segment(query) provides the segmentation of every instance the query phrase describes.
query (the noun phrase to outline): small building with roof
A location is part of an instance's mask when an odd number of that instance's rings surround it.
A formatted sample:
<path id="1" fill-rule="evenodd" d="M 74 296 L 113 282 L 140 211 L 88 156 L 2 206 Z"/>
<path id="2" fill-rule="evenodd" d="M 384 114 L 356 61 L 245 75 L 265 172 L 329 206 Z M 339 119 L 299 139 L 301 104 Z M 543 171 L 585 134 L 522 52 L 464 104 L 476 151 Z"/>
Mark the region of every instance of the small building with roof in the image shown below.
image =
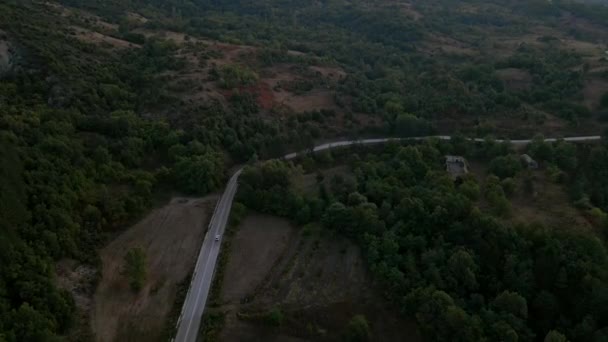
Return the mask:
<path id="1" fill-rule="evenodd" d="M 523 154 L 522 156 L 521 154 L 521 160 L 525 167 L 526 167 L 529 169 L 538 169 L 539 165 L 538 164 L 532 157 L 527 154 Z"/>
<path id="2" fill-rule="evenodd" d="M 469 172 L 467 162 L 465 158 L 461 156 L 446 155 L 445 158 L 446 171 L 455 179 L 461 177 L 465 175 Z"/>

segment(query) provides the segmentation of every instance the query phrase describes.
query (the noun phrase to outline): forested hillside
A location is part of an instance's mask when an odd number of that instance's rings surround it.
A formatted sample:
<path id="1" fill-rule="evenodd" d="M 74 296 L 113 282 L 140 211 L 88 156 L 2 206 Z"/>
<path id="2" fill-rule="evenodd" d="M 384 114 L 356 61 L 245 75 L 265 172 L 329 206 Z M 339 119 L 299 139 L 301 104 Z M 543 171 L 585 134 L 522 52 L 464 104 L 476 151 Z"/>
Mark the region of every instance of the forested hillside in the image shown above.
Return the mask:
<path id="1" fill-rule="evenodd" d="M 596 193 L 594 187 L 603 187 L 605 182 L 595 179 L 596 185 L 583 190 L 576 183 L 586 183 L 607 166 L 606 143 L 584 152 L 565 142 L 552 144 L 537 140 L 528 150 L 559 173 L 565 188 L 572 187 L 571 195 L 581 207 L 595 213 L 601 232 L 597 235 L 582 231 L 579 227 L 546 226 L 535 220 L 516 224 L 503 220 L 519 214 L 511 210 L 510 198 L 517 187 L 532 198 L 537 181 L 532 171 L 522 169 L 510 145 L 488 142 L 476 147 L 455 138 L 451 143 L 434 142 L 405 146 L 395 143 L 381 150 L 364 151 L 355 149 L 303 158 L 301 164 L 307 172 L 316 173 L 318 191 L 301 193 L 294 181 L 302 170 L 282 161 L 265 162 L 258 166 L 246 168 L 241 177 L 239 200 L 257 211 L 287 217 L 300 224 L 321 224 L 324 229 L 351 238 L 363 248 L 368 266 L 387 291 L 387 295 L 406 317 L 415 318 L 428 341 L 600 341 L 607 339 L 608 250 L 605 245 L 608 229 L 605 201 L 599 198 L 589 201 L 588 193 Z M 477 161 L 490 162 L 491 173 L 482 180 L 470 174 L 455 182 L 444 169 L 443 155 L 460 152 Z M 324 179 L 324 169 L 347 161 L 349 172 Z M 523 184 L 515 181 L 516 175 L 523 175 Z"/>
<path id="2" fill-rule="evenodd" d="M 65 0 L 50 2 L 5 0 L 0 5 L 0 257 L 0 341 L 60 341 L 74 324 L 76 307 L 69 293 L 56 287 L 55 262 L 66 257 L 99 267 L 97 250 L 114 234 L 149 210 L 155 196 L 174 190 L 187 194 L 205 194 L 222 187 L 230 166 L 309 147 L 316 141 L 342 136 L 450 134 L 457 130 L 476 136 L 496 135 L 514 137 L 542 132 L 563 135 L 601 132 L 608 117 L 607 7 L 564 1 L 283 1 Z M 383 278 L 397 277 L 391 295 L 415 310 L 428 310 L 419 306 L 420 298 L 433 297 L 455 320 L 483 322 L 479 328 L 473 323 L 469 337 L 515 331 L 523 340 L 544 334 L 547 327 L 556 328 L 573 340 L 605 335 L 604 245 L 589 237 L 565 238 L 550 232 L 535 238 L 497 223 L 472 209 L 471 204 L 440 176 L 427 180 L 427 171 L 437 167 L 427 154 L 409 148 L 394 152 L 413 157 L 411 171 L 395 174 L 399 161 L 379 160 L 378 170 L 371 166 L 356 183 L 365 199 L 336 192 L 338 204 L 328 200 L 312 202 L 298 216 L 302 221 L 325 214 L 327 226 L 360 241 L 370 256 L 370 267 Z M 569 283 L 557 289 L 550 278 L 513 286 L 492 271 L 500 256 L 511 255 L 525 264 L 516 271 L 527 275 L 544 247 L 561 257 L 563 250 L 573 250 L 571 259 L 545 261 L 550 266 L 567 273 Z M 416 208 L 438 208 L 435 215 L 413 218 L 400 224 L 440 229 L 443 240 L 419 230 L 387 229 L 403 218 L 374 217 L 365 228 L 347 220 L 354 208 L 370 209 L 363 201 L 396 208 L 406 194 Z M 596 149 L 588 162 L 568 171 L 581 176 L 572 185 L 573 199 L 606 210 L 606 149 Z M 558 302 L 556 312 L 541 316 L 553 318 L 529 326 L 521 310 L 522 297 L 531 302 L 545 292 Z M 430 263 L 435 263 L 438 271 L 450 266 L 449 258 L 463 258 L 476 278 L 467 285 L 432 274 L 421 275 Z M 279 178 L 264 175 L 263 188 L 278 187 L 263 200 L 275 213 L 294 216 L 288 202 L 270 202 L 282 198 L 287 184 L 280 171 Z M 467 234 L 453 234 L 461 228 L 507 236 L 499 249 L 490 248 L 481 240 L 459 240 Z M 431 336 L 449 336 L 449 331 L 432 330 L 432 317 L 419 320 Z M 400 191 L 387 200 L 385 179 Z M 387 250 L 373 252 L 386 240 Z M 438 226 L 444 218 L 455 226 Z M 248 174 L 244 181 L 257 185 Z M 576 300 L 565 294 L 580 293 Z"/>

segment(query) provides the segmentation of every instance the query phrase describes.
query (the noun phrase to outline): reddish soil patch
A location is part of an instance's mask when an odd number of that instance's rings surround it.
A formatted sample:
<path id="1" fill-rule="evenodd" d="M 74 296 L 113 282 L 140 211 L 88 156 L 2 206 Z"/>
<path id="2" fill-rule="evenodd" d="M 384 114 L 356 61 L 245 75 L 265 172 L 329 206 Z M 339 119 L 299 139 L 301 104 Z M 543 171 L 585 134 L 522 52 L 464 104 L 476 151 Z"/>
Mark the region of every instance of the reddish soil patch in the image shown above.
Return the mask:
<path id="1" fill-rule="evenodd" d="M 298 113 L 323 109 L 332 109 L 337 110 L 339 109 L 335 103 L 334 98 L 334 92 L 327 90 L 314 90 L 302 95 L 296 95 L 286 91 L 275 92 L 275 97 L 278 103 L 288 107 L 297 113 Z"/>
<path id="2" fill-rule="evenodd" d="M 261 108 L 266 109 L 271 109 L 274 105 L 274 95 L 269 85 L 264 82 L 260 82 L 256 88 L 257 98 L 259 104 Z"/>
<path id="3" fill-rule="evenodd" d="M 256 101 L 261 108 L 267 110 L 272 109 L 275 104 L 274 98 L 274 94 L 269 85 L 265 82 L 258 82 L 256 85 L 239 87 L 238 90 L 239 93 L 247 93 L 253 95 L 256 99 Z M 220 91 L 223 96 L 227 99 L 231 97 L 236 92 L 233 90 L 227 90 L 225 89 Z"/>
<path id="4" fill-rule="evenodd" d="M 171 40 L 178 44 L 182 44 L 186 42 L 186 34 L 177 32 L 171 31 L 150 30 L 142 28 L 138 28 L 132 31 L 135 33 L 141 34 L 148 38 L 151 37 L 158 37 L 164 39 Z M 196 39 L 191 39 L 191 41 L 196 42 Z"/>
<path id="5" fill-rule="evenodd" d="M 215 64 L 217 67 L 228 64 L 235 63 L 240 60 L 242 56 L 255 54 L 258 49 L 252 46 L 226 43 L 211 40 L 201 39 L 189 36 L 183 33 L 171 31 L 156 31 L 140 28 L 133 31 L 139 33 L 147 37 L 157 36 L 161 38 L 171 40 L 180 45 L 190 43 L 194 44 L 199 43 L 205 44 L 207 50 L 219 52 L 221 53 L 221 57 L 210 59 L 208 64 Z M 189 54 L 193 54 L 191 50 Z"/>
<path id="6" fill-rule="evenodd" d="M 341 68 L 335 67 L 310 66 L 309 69 L 315 72 L 321 73 L 321 77 L 322 76 L 335 81 L 341 80 L 342 78 L 346 77 L 346 72 L 344 72 Z"/>

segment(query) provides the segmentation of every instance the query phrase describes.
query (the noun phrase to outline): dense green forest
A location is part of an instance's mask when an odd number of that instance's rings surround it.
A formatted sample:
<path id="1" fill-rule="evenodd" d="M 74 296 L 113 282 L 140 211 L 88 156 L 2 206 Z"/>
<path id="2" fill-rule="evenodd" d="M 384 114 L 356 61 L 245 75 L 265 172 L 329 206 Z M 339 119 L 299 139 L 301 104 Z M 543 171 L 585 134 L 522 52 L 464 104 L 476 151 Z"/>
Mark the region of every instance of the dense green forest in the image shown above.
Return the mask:
<path id="1" fill-rule="evenodd" d="M 324 228 L 353 239 L 362 247 L 370 269 L 382 283 L 388 296 L 405 316 L 415 319 L 426 337 L 434 341 L 530 341 L 561 337 L 552 341 L 596 341 L 604 341 L 608 336 L 608 250 L 605 245 L 608 229 L 606 214 L 599 215 L 603 232 L 599 237 L 573 229 L 558 229 L 535 223 L 513 225 L 500 218 L 510 215 L 510 203 L 507 198 L 513 190 L 513 176 L 525 172 L 511 146 L 488 141 L 479 147 L 457 138 L 449 142 L 437 141 L 414 145 L 391 144 L 383 149 L 364 151 L 355 149 L 303 158 L 302 163 L 307 172 L 317 172 L 318 194 L 303 194 L 293 182 L 301 169 L 288 162 L 270 161 L 246 168 L 241 177 L 238 199 L 254 210 L 287 217 L 302 225 L 312 223 L 321 224 Z M 605 190 L 606 180 L 600 180 L 608 162 L 608 145 L 579 148 L 566 142 L 548 143 L 539 138 L 528 148 L 530 153 L 547 165 L 563 173 L 561 183 L 572 192 L 572 197 L 590 208 L 597 205 L 606 211 Z M 456 182 L 444 171 L 443 155 L 461 153 L 473 159 L 491 163 L 491 174 L 483 181 L 468 176 Z M 350 173 L 336 175 L 324 183 L 323 168 L 343 162 L 349 165 Z M 488 204 L 481 211 L 480 201 Z"/>
<path id="2" fill-rule="evenodd" d="M 288 54 L 292 49 L 341 66 L 349 75 L 337 86 L 335 100 L 347 115 L 342 134 L 418 135 L 436 131 L 436 123 L 445 117 L 506 118 L 523 116 L 541 124 L 549 111 L 575 125 L 583 119 L 608 118 L 606 100 L 596 106 L 584 107 L 581 94 L 586 78 L 608 79 L 608 73 L 593 69 L 604 61 L 588 59 L 557 44 L 554 36 L 544 36 L 540 44 L 521 45 L 513 55 L 491 54 L 493 37 L 530 33 L 538 23 L 559 29 L 563 12 L 594 24 L 594 29 L 573 29 L 565 34 L 589 43 L 601 44 L 608 20 L 606 7 L 563 1 L 467 1 L 481 11 L 449 11 L 456 2 L 447 0 L 411 2 L 421 17 L 415 21 L 385 1 L 301 1 L 61 0 L 60 4 L 86 10 L 119 27 L 112 35 L 138 48 L 112 49 L 76 38 L 74 26 L 92 27 L 89 19 L 67 14 L 43 2 L 7 0 L 0 4 L 0 43 L 8 41 L 14 54 L 8 71 L 0 75 L 0 164 L 0 341 L 59 341 L 74 323 L 75 305 L 69 293 L 55 286 L 54 264 L 63 257 L 98 266 L 97 250 L 111 233 L 124 228 L 151 208 L 155 195 L 172 190 L 201 195 L 222 187 L 231 164 L 282 155 L 292 149 L 304 149 L 323 137 L 325 121 L 337 115 L 331 111 L 304 113 L 286 119 L 266 116 L 251 94 L 234 94 L 225 106 L 215 102 L 191 105 L 168 90 L 163 74 L 183 72 L 185 63 L 174 41 L 140 35 L 135 28 L 180 31 L 192 36 L 260 47 L 257 63 L 271 65 L 287 61 L 309 64 L 309 59 Z M 452 329 L 469 337 L 496 336 L 540 337 L 553 328 L 575 340 L 601 339 L 606 323 L 605 251 L 602 243 L 587 236 L 563 236 L 550 230 L 507 227 L 474 209 L 471 198 L 478 192 L 472 182 L 455 187 L 438 169 L 440 146 L 424 146 L 393 149 L 376 157 L 370 155 L 353 164 L 359 176 L 335 181 L 335 186 L 319 198 L 299 198 L 290 191 L 289 168 L 281 162 L 271 162 L 243 174 L 243 201 L 259 210 L 293 218 L 302 223 L 321 216 L 325 225 L 359 241 L 368 255 L 370 268 L 390 285 L 389 294 L 414 314 L 430 337 L 446 338 Z M 574 201 L 583 208 L 597 207 L 608 211 L 608 153 L 604 147 L 583 152 L 574 164 L 562 156 L 572 148 L 560 144 L 548 148 L 540 145 L 534 157 L 554 163 L 564 174 Z M 450 33 L 483 53 L 468 57 L 448 54 L 429 55 L 422 47 L 431 35 Z M 257 81 L 255 69 L 227 67 L 216 70 L 216 77 L 226 89 Z M 496 70 L 518 68 L 530 74 L 534 90 L 507 88 Z M 504 180 L 497 182 L 486 195 L 502 213 Z M 367 127 L 351 118 L 356 111 L 379 119 L 379 127 Z M 505 156 L 492 163 L 501 176 L 515 172 Z M 126 20 L 128 10 L 142 14 L 149 21 L 137 24 Z M 471 132 L 483 136 L 492 129 L 479 123 Z M 456 330 L 457 323 L 470 329 Z M 296 89 L 305 92 L 309 84 Z"/>

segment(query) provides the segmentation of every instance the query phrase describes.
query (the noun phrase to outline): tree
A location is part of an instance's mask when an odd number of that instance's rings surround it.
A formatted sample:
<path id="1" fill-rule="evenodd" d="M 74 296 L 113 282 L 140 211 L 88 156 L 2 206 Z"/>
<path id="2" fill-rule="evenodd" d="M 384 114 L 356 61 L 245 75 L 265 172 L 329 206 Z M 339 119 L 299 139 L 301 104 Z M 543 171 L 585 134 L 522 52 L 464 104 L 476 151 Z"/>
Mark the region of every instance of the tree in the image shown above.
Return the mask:
<path id="1" fill-rule="evenodd" d="M 54 329 L 52 321 L 41 313 L 37 311 L 27 303 L 23 303 L 16 311 L 11 312 L 10 316 L 2 319 L 8 318 L 6 323 L 10 322 L 13 325 L 12 330 L 13 335 L 16 341 L 48 341 L 57 342 L 62 340 L 53 334 Z M 0 335 L 0 339 L 4 336 Z"/>
<path id="2" fill-rule="evenodd" d="M 567 338 L 564 335 L 557 331 L 553 330 L 552 330 L 545 336 L 544 341 L 545 342 L 568 342 Z"/>
<path id="3" fill-rule="evenodd" d="M 284 317 L 282 311 L 278 308 L 273 308 L 267 315 L 266 317 L 266 321 L 271 325 L 276 327 L 281 325 L 284 319 Z"/>
<path id="4" fill-rule="evenodd" d="M 460 191 L 471 200 L 475 201 L 479 198 L 480 192 L 479 185 L 473 180 L 466 180 L 458 187 L 459 191 Z"/>
<path id="5" fill-rule="evenodd" d="M 471 341 L 479 341 L 484 340 L 483 331 L 480 318 L 477 316 L 473 317 L 468 314 L 461 308 L 457 306 L 450 306 L 447 311 L 446 316 L 446 321 L 452 333 L 449 339 L 451 341 L 460 341 L 464 342 Z"/>
<path id="6" fill-rule="evenodd" d="M 510 196 L 513 195 L 517 187 L 516 183 L 515 182 L 512 178 L 506 178 L 501 181 L 501 186 L 506 196 Z"/>
<path id="7" fill-rule="evenodd" d="M 550 143 L 546 142 L 542 136 L 536 136 L 530 144 L 528 148 L 530 155 L 536 159 L 540 161 L 552 161 L 555 154 L 553 147 Z"/>
<path id="8" fill-rule="evenodd" d="M 460 249 L 452 254 L 448 260 L 447 265 L 447 272 L 452 280 L 452 284 L 451 285 L 454 290 L 458 292 L 465 293 L 476 290 L 478 286 L 475 274 L 478 268 L 472 256 L 468 251 Z"/>
<path id="9" fill-rule="evenodd" d="M 603 108 L 608 108 L 608 92 L 605 92 L 602 96 L 600 102 L 600 107 Z"/>
<path id="10" fill-rule="evenodd" d="M 346 340 L 350 342 L 364 342 L 369 340 L 371 336 L 369 326 L 367 321 L 364 315 L 355 315 L 349 322 L 347 327 L 346 336 Z"/>
<path id="11" fill-rule="evenodd" d="M 501 320 L 501 321 L 497 322 L 492 325 L 492 330 L 491 334 L 494 335 L 495 341 L 512 342 L 517 342 L 519 339 L 518 335 L 511 325 L 506 322 Z"/>
<path id="12" fill-rule="evenodd" d="M 421 119 L 411 114 L 406 113 L 398 115 L 395 121 L 395 131 L 398 135 L 403 137 L 420 136 L 427 135 L 430 131 L 430 124 L 423 119 Z"/>
<path id="13" fill-rule="evenodd" d="M 510 215 L 511 207 L 510 203 L 506 197 L 500 181 L 497 176 L 491 175 L 487 177 L 485 186 L 484 191 L 484 195 L 487 200 L 491 204 L 495 214 L 501 216 L 506 216 Z"/>
<path id="14" fill-rule="evenodd" d="M 201 155 L 190 156 L 186 157 L 180 157 L 173 168 L 174 178 L 176 183 L 182 191 L 191 194 L 204 194 L 217 188 L 222 182 L 224 178 L 223 171 L 224 167 L 223 162 L 223 158 L 219 153 L 210 151 Z"/>
<path id="15" fill-rule="evenodd" d="M 575 144 L 570 143 L 563 140 L 559 140 L 559 141 L 555 143 L 554 150 L 555 160 L 559 168 L 565 171 L 570 172 L 574 171 L 578 164 L 577 153 L 577 149 Z"/>
<path id="16" fill-rule="evenodd" d="M 528 318 L 528 309 L 526 299 L 517 293 L 509 291 L 504 291 L 496 297 L 492 303 L 491 302 L 491 307 L 496 311 L 509 313 L 517 317 L 524 319 Z"/>
<path id="17" fill-rule="evenodd" d="M 431 336 L 435 336 L 435 340 L 445 340 L 450 334 L 449 326 L 446 322 L 446 314 L 449 308 L 455 305 L 452 297 L 444 291 L 437 290 L 431 287 L 413 289 L 405 298 L 405 305 L 408 310 L 413 312 L 421 328 Z"/>
<path id="18" fill-rule="evenodd" d="M 322 220 L 324 224 L 328 227 L 335 229 L 340 229 L 345 226 L 349 227 L 348 226 L 350 222 L 350 210 L 343 204 L 339 202 L 334 202 L 328 207 Z"/>
<path id="19" fill-rule="evenodd" d="M 303 205 L 297 213 L 295 220 L 300 224 L 305 224 L 310 222 L 311 218 L 311 211 L 309 206 L 307 205 Z"/>
<path id="20" fill-rule="evenodd" d="M 139 247 L 135 247 L 130 249 L 126 254 L 124 258 L 124 265 L 123 272 L 128 278 L 130 287 L 133 291 L 138 292 L 143 286 L 145 282 L 147 276 L 146 265 L 146 257 L 145 253 L 143 249 Z"/>
<path id="21" fill-rule="evenodd" d="M 353 192 L 348 195 L 348 205 L 353 206 L 355 206 L 367 202 L 367 198 L 359 193 L 360 192 Z"/>
<path id="22" fill-rule="evenodd" d="M 501 178 L 514 177 L 522 168 L 521 163 L 519 159 L 516 155 L 499 156 L 495 158 L 490 162 L 489 169 L 490 172 Z"/>

